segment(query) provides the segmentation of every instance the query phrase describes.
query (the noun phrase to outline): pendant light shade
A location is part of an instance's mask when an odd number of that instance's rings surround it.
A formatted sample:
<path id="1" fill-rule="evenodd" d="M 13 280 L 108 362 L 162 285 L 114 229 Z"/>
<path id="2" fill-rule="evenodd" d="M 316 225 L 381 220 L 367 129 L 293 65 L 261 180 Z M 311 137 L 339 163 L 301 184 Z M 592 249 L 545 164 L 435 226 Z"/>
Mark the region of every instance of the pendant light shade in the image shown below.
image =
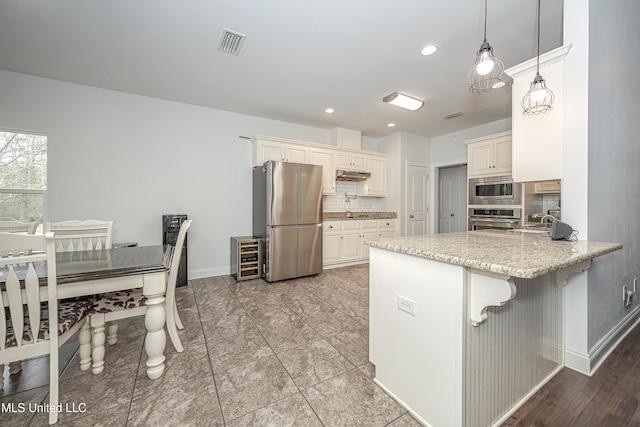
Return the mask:
<path id="1" fill-rule="evenodd" d="M 532 115 L 544 113 L 552 109 L 552 105 L 555 97 L 552 91 L 547 88 L 545 81 L 539 73 L 540 45 L 540 0 L 538 0 L 538 10 L 537 23 L 538 27 L 537 44 L 536 74 L 528 92 L 524 96 L 521 103 L 524 115 Z"/>
<path id="2" fill-rule="evenodd" d="M 470 91 L 474 93 L 480 93 L 489 91 L 492 89 L 504 86 L 502 75 L 504 70 L 504 66 L 501 60 L 494 56 L 493 49 L 486 39 L 487 7 L 487 0 L 485 0 L 485 15 L 484 40 L 476 54 L 476 59 L 469 70 L 468 77 L 468 82 L 470 87 Z"/>
<path id="3" fill-rule="evenodd" d="M 553 108 L 552 105 L 555 97 L 552 91 L 546 87 L 545 81 L 540 74 L 537 74 L 530 86 L 530 88 L 523 98 L 521 104 L 523 110 L 523 114 L 529 115 L 533 115 L 547 112 Z"/>

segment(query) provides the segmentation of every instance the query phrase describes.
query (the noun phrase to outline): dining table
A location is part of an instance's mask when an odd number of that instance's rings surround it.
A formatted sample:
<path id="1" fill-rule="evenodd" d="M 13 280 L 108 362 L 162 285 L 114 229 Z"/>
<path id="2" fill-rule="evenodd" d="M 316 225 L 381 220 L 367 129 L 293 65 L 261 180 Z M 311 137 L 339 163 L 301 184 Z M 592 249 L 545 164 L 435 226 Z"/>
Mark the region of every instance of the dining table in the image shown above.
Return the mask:
<path id="1" fill-rule="evenodd" d="M 141 288 L 146 300 L 146 312 L 144 322 L 146 329 L 144 346 L 147 357 L 146 365 L 148 378 L 153 380 L 161 377 L 164 372 L 166 337 L 164 329 L 165 321 L 165 294 L 171 260 L 174 252 L 174 247 L 170 245 L 123 247 L 109 249 L 68 252 L 57 252 L 56 257 L 56 270 L 58 299 L 87 296 L 110 292 Z M 46 293 L 46 264 L 34 266 L 43 284 L 41 292 Z M 94 356 L 92 363 L 94 373 L 102 372 L 103 360 L 96 360 Z M 0 268 L 0 285 L 4 286 L 7 272 Z M 104 356 L 104 352 L 97 352 L 99 358 Z M 21 272 L 17 272 L 19 279 Z"/>

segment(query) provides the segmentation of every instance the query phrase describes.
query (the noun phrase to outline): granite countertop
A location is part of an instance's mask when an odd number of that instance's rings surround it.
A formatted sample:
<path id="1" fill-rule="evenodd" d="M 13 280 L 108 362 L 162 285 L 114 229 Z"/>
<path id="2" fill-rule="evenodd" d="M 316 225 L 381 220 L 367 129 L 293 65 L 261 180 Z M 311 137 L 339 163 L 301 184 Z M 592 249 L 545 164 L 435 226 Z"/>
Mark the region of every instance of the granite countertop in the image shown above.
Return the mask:
<path id="1" fill-rule="evenodd" d="M 351 218 L 347 218 L 345 212 L 323 212 L 323 221 L 334 220 L 355 220 L 378 219 L 397 219 L 397 212 L 351 212 Z"/>
<path id="2" fill-rule="evenodd" d="M 554 241 L 545 234 L 524 233 L 508 231 L 485 230 L 477 231 L 382 239 L 366 242 L 369 246 L 428 259 L 521 278 L 533 278 L 621 249 L 623 244 L 586 241 Z"/>

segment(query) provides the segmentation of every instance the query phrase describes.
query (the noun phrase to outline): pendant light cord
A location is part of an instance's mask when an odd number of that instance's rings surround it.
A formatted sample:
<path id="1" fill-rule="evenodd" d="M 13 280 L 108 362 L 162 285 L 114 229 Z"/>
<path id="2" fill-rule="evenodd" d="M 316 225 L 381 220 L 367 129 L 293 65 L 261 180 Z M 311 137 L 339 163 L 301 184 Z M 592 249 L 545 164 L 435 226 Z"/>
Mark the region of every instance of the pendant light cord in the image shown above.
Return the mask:
<path id="1" fill-rule="evenodd" d="M 485 4 L 484 23 L 484 41 L 486 44 L 487 40 L 486 36 L 487 28 L 487 1 L 489 0 L 485 0 Z"/>
<path id="2" fill-rule="evenodd" d="M 539 75 L 539 68 L 540 48 L 540 4 L 541 0 L 538 0 L 537 27 L 537 58 L 536 75 Z"/>

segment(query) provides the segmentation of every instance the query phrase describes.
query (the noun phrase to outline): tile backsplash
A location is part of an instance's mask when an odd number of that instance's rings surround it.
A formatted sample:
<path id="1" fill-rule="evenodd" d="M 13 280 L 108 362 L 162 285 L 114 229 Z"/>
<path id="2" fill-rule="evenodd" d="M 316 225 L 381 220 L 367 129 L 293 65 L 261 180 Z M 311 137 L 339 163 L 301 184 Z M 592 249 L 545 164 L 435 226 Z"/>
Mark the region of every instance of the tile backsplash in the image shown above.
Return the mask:
<path id="1" fill-rule="evenodd" d="M 350 196 L 349 209 L 352 212 L 374 212 L 379 211 L 378 204 L 378 198 L 372 197 L 356 197 L 357 183 L 345 181 L 336 181 L 336 196 L 331 195 L 323 196 L 323 208 L 324 212 L 345 212 L 347 206 L 345 193 Z"/>
<path id="2" fill-rule="evenodd" d="M 551 209 L 561 207 L 561 198 L 560 194 L 536 194 L 532 199 L 530 208 L 528 214 L 535 213 L 533 212 L 547 213 Z"/>

